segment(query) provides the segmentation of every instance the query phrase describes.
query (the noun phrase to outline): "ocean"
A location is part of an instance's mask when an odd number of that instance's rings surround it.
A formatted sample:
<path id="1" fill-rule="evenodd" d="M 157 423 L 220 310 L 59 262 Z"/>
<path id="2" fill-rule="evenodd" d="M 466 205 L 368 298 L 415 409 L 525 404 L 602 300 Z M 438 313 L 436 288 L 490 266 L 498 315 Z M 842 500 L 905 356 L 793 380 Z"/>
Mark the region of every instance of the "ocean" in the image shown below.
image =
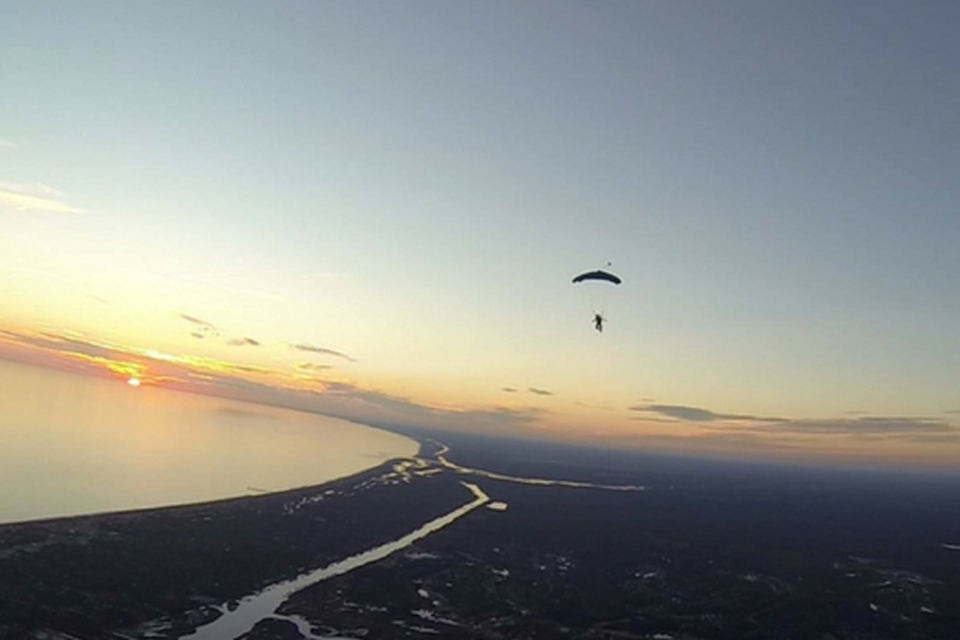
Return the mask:
<path id="1" fill-rule="evenodd" d="M 220 398 L 177 392 L 154 387 L 132 387 L 123 383 L 9 362 L 0 361 L 0 523 L 192 503 L 319 484 L 374 467 L 391 458 L 417 455 L 419 443 L 403 436 L 326 416 Z"/>

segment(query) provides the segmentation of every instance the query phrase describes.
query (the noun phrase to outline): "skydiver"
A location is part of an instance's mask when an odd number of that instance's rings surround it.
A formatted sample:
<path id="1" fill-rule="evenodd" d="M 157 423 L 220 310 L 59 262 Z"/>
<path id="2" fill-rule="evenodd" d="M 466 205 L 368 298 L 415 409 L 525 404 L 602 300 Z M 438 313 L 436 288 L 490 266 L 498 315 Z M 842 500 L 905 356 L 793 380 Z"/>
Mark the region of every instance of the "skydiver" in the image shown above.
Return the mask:
<path id="1" fill-rule="evenodd" d="M 595 329 L 599 332 L 603 332 L 603 323 L 605 322 L 605 318 L 599 313 L 595 313 L 594 320 Z"/>

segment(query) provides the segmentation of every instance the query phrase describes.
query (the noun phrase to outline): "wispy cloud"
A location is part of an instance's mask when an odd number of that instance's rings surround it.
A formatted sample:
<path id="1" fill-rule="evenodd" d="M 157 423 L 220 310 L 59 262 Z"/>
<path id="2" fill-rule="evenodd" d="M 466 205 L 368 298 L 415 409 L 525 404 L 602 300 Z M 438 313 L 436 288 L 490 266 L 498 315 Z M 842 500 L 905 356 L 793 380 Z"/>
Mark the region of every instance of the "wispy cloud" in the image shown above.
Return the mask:
<path id="1" fill-rule="evenodd" d="M 92 341 L 76 337 L 40 332 L 19 332 L 0 330 L 0 336 L 20 344 L 51 351 L 57 353 L 76 353 L 94 357 L 111 358 L 117 355 L 118 349 Z"/>
<path id="2" fill-rule="evenodd" d="M 127 378 L 134 377 L 152 382 L 169 382 L 181 379 L 173 368 L 167 365 L 151 366 L 148 359 L 141 355 L 119 348 L 76 337 L 39 332 L 35 333 L 5 331 L 0 329 L 0 356 L 29 363 L 104 376 Z"/>
<path id="3" fill-rule="evenodd" d="M 5 330 L 0 329 L 0 356 L 42 365 L 113 378 L 133 376 L 172 388 L 321 413 L 369 424 L 456 429 L 477 429 L 505 435 L 534 424 L 544 412 L 538 409 L 498 407 L 461 408 L 434 407 L 409 398 L 348 382 L 324 380 L 315 375 L 332 367 L 309 363 L 297 364 L 293 370 L 279 370 L 183 354 L 179 355 L 98 342 L 78 336 Z"/>
<path id="4" fill-rule="evenodd" d="M 216 337 L 220 335 L 219 329 L 214 325 L 207 321 L 191 315 L 180 313 L 178 317 L 194 325 L 195 329 L 190 335 L 195 338 L 200 339 L 205 339 L 209 337 Z"/>
<path id="5" fill-rule="evenodd" d="M 0 149 L 15 149 L 18 145 L 12 141 L 8 140 L 9 139 L 0 138 Z"/>
<path id="6" fill-rule="evenodd" d="M 830 436 L 845 436 L 866 439 L 898 438 L 921 442 L 947 442 L 960 441 L 960 429 L 946 421 L 938 418 L 919 416 L 881 416 L 859 415 L 852 417 L 817 419 L 800 419 L 779 417 L 721 413 L 701 408 L 678 405 L 663 405 L 655 404 L 628 407 L 631 411 L 662 416 L 676 421 L 697 423 L 712 433 L 769 434 Z"/>
<path id="7" fill-rule="evenodd" d="M 461 409 L 433 407 L 402 396 L 364 387 L 350 382 L 314 380 L 318 386 L 311 388 L 292 388 L 228 374 L 209 373 L 202 381 L 208 393 L 261 403 L 312 411 L 372 425 L 457 429 L 476 429 L 503 435 L 514 433 L 526 426 L 532 426 L 543 413 L 539 410 L 498 407 Z"/>
<path id="8" fill-rule="evenodd" d="M 960 429 L 942 420 L 925 417 L 893 416 L 872 416 L 853 419 L 821 420 L 782 420 L 775 424 L 768 425 L 766 429 L 771 431 L 786 432 L 797 434 L 830 434 L 864 436 L 910 435 L 953 434 L 960 438 Z"/>
<path id="9" fill-rule="evenodd" d="M 512 430 L 535 421 L 543 412 L 536 409 L 523 409 L 500 407 L 477 409 L 454 409 L 433 407 L 399 396 L 372 389 L 367 389 L 350 383 L 332 382 L 325 385 L 324 396 L 328 398 L 336 398 L 347 400 L 355 410 L 363 408 L 368 417 L 372 415 L 383 414 L 390 420 L 411 426 L 436 426 L 455 429 L 467 427 L 480 428 L 487 430 Z"/>
<path id="10" fill-rule="evenodd" d="M 230 346 L 260 346 L 260 342 L 252 338 L 246 337 L 240 338 L 235 338 L 228 340 L 227 344 Z"/>
<path id="11" fill-rule="evenodd" d="M 312 375 L 328 371 L 334 369 L 333 365 L 318 364 L 305 362 L 294 364 L 294 370 L 299 373 Z"/>
<path id="12" fill-rule="evenodd" d="M 258 379 L 269 380 L 280 386 L 297 382 L 294 377 L 271 368 L 226 361 L 209 357 L 167 353 L 92 340 L 82 336 L 40 332 L 0 330 L 0 356 L 56 368 L 66 364 L 66 368 L 96 375 L 126 373 L 130 375 L 139 372 L 157 381 L 185 381 L 191 379 L 213 380 L 218 376 L 250 375 Z"/>
<path id="13" fill-rule="evenodd" d="M 548 390 L 534 387 L 529 387 L 528 390 L 532 394 L 540 396 L 551 396 L 555 394 Z"/>
<path id="14" fill-rule="evenodd" d="M 534 387 L 526 387 L 526 393 L 527 393 L 539 396 L 553 396 L 554 392 L 546 389 Z M 518 387 L 508 386 L 501 387 L 501 392 L 508 393 L 514 394 L 522 392 Z"/>
<path id="15" fill-rule="evenodd" d="M 919 443 L 936 444 L 960 444 L 960 430 L 956 430 L 952 433 L 932 434 L 914 434 L 909 437 L 910 441 Z"/>
<path id="16" fill-rule="evenodd" d="M 716 413 L 705 409 L 680 405 L 645 404 L 628 407 L 631 411 L 655 413 L 685 421 L 700 422 L 708 422 L 725 420 L 779 422 L 781 418 L 766 418 L 749 415 Z"/>
<path id="17" fill-rule="evenodd" d="M 220 328 L 208 321 L 195 316 L 180 312 L 179 317 L 192 325 L 195 329 L 189 334 L 193 337 L 199 339 L 216 338 L 220 337 L 222 333 Z M 241 336 L 226 339 L 225 344 L 231 347 L 246 347 L 250 346 L 257 347 L 261 346 L 261 341 L 247 336 Z"/>
<path id="18" fill-rule="evenodd" d="M 39 183 L 22 183 L 0 180 L 0 206 L 23 212 L 71 213 L 69 214 L 83 213 L 82 209 L 70 206 L 63 201 L 63 194 L 49 186 Z"/>
<path id="19" fill-rule="evenodd" d="M 178 316 L 189 322 L 203 327 L 209 329 L 216 330 L 216 327 L 211 323 L 205 320 L 186 314 L 182 313 Z"/>
<path id="20" fill-rule="evenodd" d="M 291 344 L 290 347 L 295 350 L 333 356 L 345 359 L 352 362 L 356 362 L 356 360 L 350 356 L 342 352 L 306 343 L 300 343 L 296 344 Z"/>

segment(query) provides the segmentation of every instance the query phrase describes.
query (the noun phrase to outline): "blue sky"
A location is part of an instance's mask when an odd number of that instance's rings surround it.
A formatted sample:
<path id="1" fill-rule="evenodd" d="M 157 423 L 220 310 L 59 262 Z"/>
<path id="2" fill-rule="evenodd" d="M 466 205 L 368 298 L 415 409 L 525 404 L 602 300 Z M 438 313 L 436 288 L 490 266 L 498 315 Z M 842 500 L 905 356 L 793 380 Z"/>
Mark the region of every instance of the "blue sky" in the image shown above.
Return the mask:
<path id="1" fill-rule="evenodd" d="M 482 2 L 358 2 L 2 3 L 0 91 L 0 320 L 16 331 L 74 332 L 86 339 L 285 369 L 300 363 L 292 344 L 309 343 L 352 356 L 323 362 L 323 380 L 445 411 L 530 411 L 541 430 L 573 437 L 684 437 L 683 447 L 707 432 L 701 414 L 635 407 L 687 407 L 720 416 L 761 416 L 849 425 L 852 415 L 954 424 L 960 375 L 957 184 L 960 8 L 949 2 Z M 572 275 L 610 262 L 626 283 L 604 302 L 610 326 L 601 337 L 590 328 L 591 304 L 569 285 Z M 184 314 L 259 343 L 239 354 L 226 338 L 198 337 Z M 822 428 L 807 439 L 825 448 L 867 447 L 866 442 L 822 442 Z"/>

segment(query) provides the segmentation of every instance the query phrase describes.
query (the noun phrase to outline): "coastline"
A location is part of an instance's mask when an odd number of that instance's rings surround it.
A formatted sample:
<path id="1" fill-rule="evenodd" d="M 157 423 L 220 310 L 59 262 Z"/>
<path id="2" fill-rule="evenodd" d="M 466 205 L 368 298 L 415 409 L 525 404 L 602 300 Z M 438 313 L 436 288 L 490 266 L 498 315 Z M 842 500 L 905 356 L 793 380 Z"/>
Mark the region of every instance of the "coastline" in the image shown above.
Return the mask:
<path id="1" fill-rule="evenodd" d="M 133 388 L 110 381 L 23 366 L 10 367 L 0 360 L 0 385 L 4 402 L 0 423 L 0 485 L 9 487 L 0 503 L 0 525 L 60 518 L 169 507 L 309 487 L 370 469 L 394 458 L 416 455 L 422 445 L 417 439 L 372 425 L 319 413 L 149 387 Z"/>
<path id="2" fill-rule="evenodd" d="M 358 471 L 352 474 L 324 481 L 320 483 L 273 491 L 266 491 L 250 487 L 250 493 L 201 501 L 155 506 L 59 516 L 7 522 L 0 522 L 0 536 L 5 529 L 35 525 L 40 526 L 65 524 L 70 522 L 81 524 L 87 520 L 105 518 L 121 518 L 125 516 L 135 517 L 194 508 L 207 508 L 263 498 L 273 498 L 281 496 L 294 496 L 301 493 L 310 493 L 329 488 L 340 483 L 347 483 L 385 472 L 396 464 L 410 458 L 401 456 L 387 459 L 375 466 Z"/>
<path id="3" fill-rule="evenodd" d="M 222 603 L 235 603 L 252 593 L 394 540 L 464 504 L 463 486 L 454 473 L 411 477 L 407 469 L 411 458 L 393 458 L 365 471 L 316 485 L 267 494 L 249 495 L 186 505 L 46 519 L 0 525 L 0 571 L 6 577 L 0 584 L 0 640 L 28 637 L 38 629 L 50 629 L 80 637 L 105 636 L 108 629 L 131 638 L 146 637 L 158 624 L 167 629 L 161 637 L 179 637 L 220 616 Z"/>

